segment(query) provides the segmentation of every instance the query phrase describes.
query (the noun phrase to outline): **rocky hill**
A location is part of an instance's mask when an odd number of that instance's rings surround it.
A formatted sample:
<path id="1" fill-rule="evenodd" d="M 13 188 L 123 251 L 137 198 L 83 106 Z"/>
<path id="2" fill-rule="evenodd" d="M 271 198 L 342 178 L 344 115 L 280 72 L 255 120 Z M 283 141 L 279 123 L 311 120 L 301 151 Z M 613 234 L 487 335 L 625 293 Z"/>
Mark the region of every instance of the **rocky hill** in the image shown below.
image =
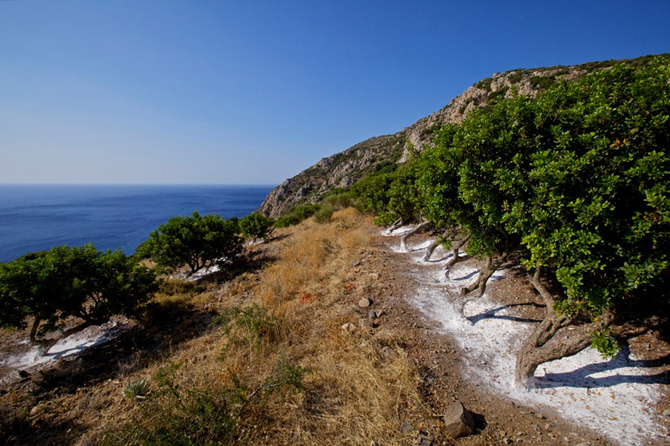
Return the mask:
<path id="1" fill-rule="evenodd" d="M 295 206 L 306 203 L 316 203 L 327 193 L 338 188 L 346 188 L 362 178 L 367 174 L 391 163 L 402 163 L 411 149 L 421 150 L 432 141 L 434 131 L 445 124 L 462 121 L 468 113 L 476 108 L 485 107 L 505 98 L 510 98 L 515 90 L 520 94 L 534 97 L 540 91 L 549 87 L 560 79 L 573 80 L 591 72 L 609 67 L 616 63 L 622 62 L 632 65 L 643 65 L 650 60 L 652 56 L 644 56 L 636 59 L 618 61 L 612 60 L 572 66 L 559 66 L 531 69 L 517 69 L 495 74 L 478 82 L 453 99 L 442 109 L 420 120 L 408 127 L 392 135 L 374 137 L 357 144 L 344 151 L 321 160 L 313 166 L 285 181 L 271 191 L 259 209 L 261 213 L 275 218 L 284 214 Z"/>

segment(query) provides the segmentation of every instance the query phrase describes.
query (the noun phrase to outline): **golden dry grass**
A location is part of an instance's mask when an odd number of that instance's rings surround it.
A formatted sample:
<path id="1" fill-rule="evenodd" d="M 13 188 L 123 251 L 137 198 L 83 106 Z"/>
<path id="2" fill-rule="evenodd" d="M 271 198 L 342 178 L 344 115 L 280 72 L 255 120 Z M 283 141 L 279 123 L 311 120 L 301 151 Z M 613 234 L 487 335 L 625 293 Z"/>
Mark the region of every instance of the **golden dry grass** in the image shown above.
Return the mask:
<path id="1" fill-rule="evenodd" d="M 358 328 L 352 332 L 341 329 L 344 323 L 358 321 L 348 291 L 347 272 L 351 264 L 362 252 L 371 249 L 371 220 L 350 208 L 335 213 L 329 223 L 319 225 L 310 219 L 295 228 L 281 230 L 269 247 L 276 259 L 258 272 L 243 274 L 226 283 L 197 291 L 177 289 L 159 296 L 153 319 L 170 317 L 189 308 L 206 308 L 224 315 L 224 321 L 214 328 L 165 349 L 160 359 L 126 358 L 117 377 L 80 393 L 60 397 L 54 403 L 60 413 L 74 417 L 86 425 L 86 433 L 73 443 L 85 445 L 117 438 L 112 444 L 128 442 L 134 429 L 150 428 L 162 419 L 175 420 L 181 412 L 180 405 L 187 406 L 210 396 L 225 406 L 224 415 L 216 420 L 231 418 L 233 425 L 225 444 L 277 445 L 284 444 L 355 445 L 376 443 L 387 445 L 413 444 L 416 438 L 398 432 L 401 422 L 431 417 L 419 394 L 420 379 L 401 348 L 397 333 L 387 330 L 370 331 Z M 142 379 L 148 379 L 151 392 L 146 398 L 133 400 L 123 396 L 123 388 Z M 197 445 L 221 439 L 210 432 L 199 431 Z M 206 413 L 196 411 L 189 424 L 209 423 Z M 290 371 L 299 374 L 302 386 L 289 382 Z M 375 278 L 360 277 L 356 286 L 363 287 Z"/>

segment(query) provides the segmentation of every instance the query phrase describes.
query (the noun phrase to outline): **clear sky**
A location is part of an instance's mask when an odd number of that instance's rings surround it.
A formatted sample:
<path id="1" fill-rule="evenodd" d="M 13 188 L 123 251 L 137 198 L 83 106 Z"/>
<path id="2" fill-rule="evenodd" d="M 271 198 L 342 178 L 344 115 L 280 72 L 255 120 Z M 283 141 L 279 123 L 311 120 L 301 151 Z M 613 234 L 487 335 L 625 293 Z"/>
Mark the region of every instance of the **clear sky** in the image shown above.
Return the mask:
<path id="1" fill-rule="evenodd" d="M 320 160 L 372 136 L 394 133 L 442 107 L 469 86 L 495 72 L 670 52 L 670 0 L 493 1 L 243 0 L 0 0 L 0 183 L 116 183 L 277 184 Z"/>

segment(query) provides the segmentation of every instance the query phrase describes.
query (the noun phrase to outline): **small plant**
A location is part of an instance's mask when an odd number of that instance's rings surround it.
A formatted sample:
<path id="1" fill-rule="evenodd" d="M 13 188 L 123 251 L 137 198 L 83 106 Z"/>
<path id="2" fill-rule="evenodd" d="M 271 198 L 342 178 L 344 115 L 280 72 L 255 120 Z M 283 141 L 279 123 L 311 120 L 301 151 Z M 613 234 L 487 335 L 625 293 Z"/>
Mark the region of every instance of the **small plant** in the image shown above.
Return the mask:
<path id="1" fill-rule="evenodd" d="M 314 216 L 314 220 L 318 223 L 325 223 L 329 222 L 334 212 L 333 206 L 327 205 L 322 206 L 320 210 L 316 212 Z"/>
<path id="2" fill-rule="evenodd" d="M 131 382 L 126 385 L 123 391 L 123 395 L 127 398 L 132 399 L 143 399 L 147 397 L 150 392 L 149 381 L 146 377 L 142 379 L 136 380 Z"/>
<path id="3" fill-rule="evenodd" d="M 278 319 L 268 314 L 267 311 L 256 304 L 254 304 L 244 310 L 236 307 L 226 312 L 215 319 L 213 323 L 220 325 L 224 328 L 224 332 L 230 337 L 230 341 L 234 344 L 248 343 L 259 350 L 264 342 L 275 340 L 278 334 Z"/>
<path id="4" fill-rule="evenodd" d="M 320 206 L 316 204 L 307 204 L 296 207 L 292 211 L 276 220 L 275 225 L 274 223 L 275 228 L 282 228 L 291 226 L 296 225 L 315 214 L 320 208 Z"/>

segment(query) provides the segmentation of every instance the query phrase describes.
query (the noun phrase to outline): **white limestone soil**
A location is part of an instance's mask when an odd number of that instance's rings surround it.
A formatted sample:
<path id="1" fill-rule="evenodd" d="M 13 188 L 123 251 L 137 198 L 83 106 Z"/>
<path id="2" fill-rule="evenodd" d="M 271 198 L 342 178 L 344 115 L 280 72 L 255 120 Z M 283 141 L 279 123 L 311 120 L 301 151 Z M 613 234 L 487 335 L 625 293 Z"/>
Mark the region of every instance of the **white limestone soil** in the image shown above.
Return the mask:
<path id="1" fill-rule="evenodd" d="M 552 410 L 565 419 L 590 428 L 609 438 L 613 444 L 630 445 L 653 444 L 670 444 L 665 428 L 659 423 L 660 415 L 653 412 L 654 404 L 667 388 L 659 370 L 621 354 L 613 361 L 604 360 L 595 350 L 589 348 L 573 356 L 541 365 L 536 372 L 533 391 L 519 388 L 514 383 L 515 359 L 523 341 L 530 333 L 536 322 L 515 316 L 507 306 L 495 301 L 495 297 L 488 294 L 468 302 L 464 308 L 464 317 L 459 314 L 455 301 L 458 289 L 475 282 L 478 272 L 474 259 L 455 265 L 447 280 L 441 266 L 451 256 L 439 247 L 428 262 L 421 262 L 422 251 L 416 247 L 426 247 L 426 243 L 415 246 L 409 243 L 407 255 L 415 265 L 414 270 L 419 287 L 410 303 L 439 325 L 441 331 L 454 337 L 462 348 L 467 370 L 467 377 L 525 405 L 532 407 L 543 406 Z M 497 271 L 488 281 L 505 280 L 504 271 Z"/>
<path id="2" fill-rule="evenodd" d="M 12 371 L 27 370 L 43 364 L 55 361 L 61 358 L 67 358 L 78 354 L 91 347 L 102 344 L 117 336 L 125 329 L 126 325 L 115 322 L 109 322 L 100 326 L 92 326 L 72 335 L 60 340 L 49 349 L 45 354 L 41 354 L 38 347 L 30 347 L 28 338 L 20 343 L 26 346 L 25 350 L 21 353 L 6 356 L 0 359 L 0 369 Z M 15 373 L 10 373 L 0 377 L 0 382 L 7 382 L 17 379 Z"/>

